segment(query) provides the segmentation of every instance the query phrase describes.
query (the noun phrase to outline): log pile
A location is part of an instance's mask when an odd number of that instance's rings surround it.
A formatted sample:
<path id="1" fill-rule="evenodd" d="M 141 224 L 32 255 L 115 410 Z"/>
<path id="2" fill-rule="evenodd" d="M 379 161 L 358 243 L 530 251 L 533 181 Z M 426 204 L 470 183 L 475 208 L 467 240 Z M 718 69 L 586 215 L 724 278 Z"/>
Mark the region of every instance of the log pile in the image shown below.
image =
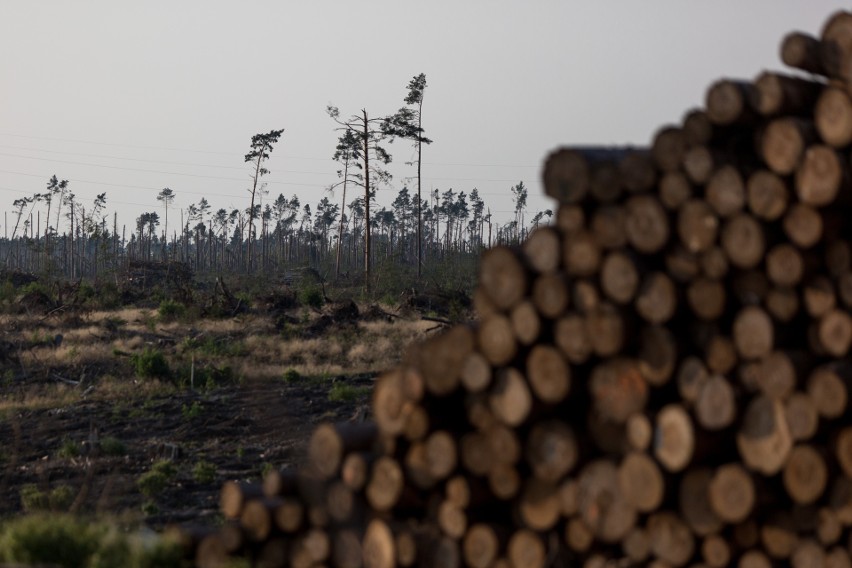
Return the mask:
<path id="1" fill-rule="evenodd" d="M 546 193 L 560 203 L 556 225 L 539 229 L 519 248 L 496 247 L 483 254 L 475 299 L 479 322 L 451 329 L 413 349 L 402 366 L 381 376 L 375 386 L 372 423 L 320 426 L 311 438 L 307 468 L 297 473 L 274 473 L 260 486 L 229 483 L 222 492 L 223 513 L 230 521 L 215 533 L 187 541 L 200 566 L 213 566 L 232 553 L 249 556 L 259 566 L 542 568 L 546 566 L 766 567 L 852 566 L 852 316 L 852 174 L 852 13 L 839 12 L 827 20 L 820 38 L 792 32 L 780 45 L 783 63 L 812 75 L 764 72 L 752 81 L 722 79 L 707 89 L 706 108 L 690 112 L 680 124 L 660 128 L 649 148 L 564 148 L 548 156 L 542 175 Z"/>

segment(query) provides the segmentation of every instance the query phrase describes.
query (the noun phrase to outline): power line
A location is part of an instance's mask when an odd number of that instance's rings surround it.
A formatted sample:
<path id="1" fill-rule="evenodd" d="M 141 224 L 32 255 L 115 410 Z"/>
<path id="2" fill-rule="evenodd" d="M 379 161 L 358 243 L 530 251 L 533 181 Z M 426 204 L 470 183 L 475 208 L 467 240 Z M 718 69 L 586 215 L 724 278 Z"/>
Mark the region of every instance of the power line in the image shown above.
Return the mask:
<path id="1" fill-rule="evenodd" d="M 0 136 L 5 136 L 28 139 L 80 143 L 111 147 L 123 147 L 127 148 L 161 150 L 220 155 L 235 156 L 234 152 L 167 147 L 163 146 L 125 144 L 113 142 L 104 142 L 52 137 L 43 137 L 0 132 Z M 540 165 L 502 164 L 490 164 L 455 162 L 434 162 L 426 160 L 422 165 L 434 165 L 468 167 L 534 168 L 539 169 Z M 276 155 L 285 158 L 332 162 L 332 158 L 319 157 L 299 156 L 280 153 Z M 212 167 L 225 167 L 223 166 L 208 166 Z M 117 158 L 130 160 L 130 158 Z M 177 163 L 175 162 L 162 162 L 166 163 Z M 48 150 L 38 150 L 48 152 Z"/>
<path id="2" fill-rule="evenodd" d="M 199 167 L 247 171 L 247 167 L 229 166 L 182 162 L 162 160 L 151 160 L 99 154 L 84 153 L 63 151 L 49 150 L 37 148 L 23 147 L 4 145 L 0 144 L 0 148 L 8 148 L 27 151 L 80 156 L 111 159 L 145 163 L 158 163 L 194 167 Z M 289 173 L 329 175 L 328 171 L 324 172 L 293 170 L 285 170 L 275 169 L 278 171 Z M 42 159 L 47 160 L 47 158 L 31 158 L 34 159 Z"/>
<path id="3" fill-rule="evenodd" d="M 231 152 L 225 152 L 205 150 L 197 150 L 181 148 L 175 148 L 152 146 L 111 143 L 74 139 L 51 137 L 42 137 L 16 134 L 12 133 L 0 132 L 0 136 L 6 136 L 19 138 L 67 142 L 80 143 L 104 146 L 117 147 L 124 147 L 142 149 L 154 149 L 174 151 L 179 151 L 210 154 L 233 155 Z"/>
<path id="4" fill-rule="evenodd" d="M 88 167 L 92 167 L 116 170 L 179 176 L 227 181 L 233 181 L 248 182 L 251 178 L 238 178 L 197 174 L 140 168 L 136 168 L 89 163 L 30 156 L 0 152 L 0 156 L 49 162 Z M 516 181 L 512 179 L 461 178 L 438 177 L 424 177 L 424 181 L 477 182 L 489 182 L 510 183 Z M 327 188 L 326 184 L 318 184 L 291 182 L 276 180 L 263 180 L 268 184 L 308 187 L 316 187 Z M 519 180 L 532 184 L 533 180 Z M 310 172 L 319 174 L 320 172 Z"/>

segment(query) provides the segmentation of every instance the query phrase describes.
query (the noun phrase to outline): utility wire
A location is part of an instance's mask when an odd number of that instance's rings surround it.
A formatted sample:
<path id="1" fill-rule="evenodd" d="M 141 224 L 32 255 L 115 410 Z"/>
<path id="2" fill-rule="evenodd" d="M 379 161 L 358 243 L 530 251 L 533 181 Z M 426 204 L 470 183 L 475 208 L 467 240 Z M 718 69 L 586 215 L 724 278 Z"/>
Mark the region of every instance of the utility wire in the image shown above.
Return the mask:
<path id="1" fill-rule="evenodd" d="M 0 132 L 0 136 L 5 136 L 29 139 L 68 142 L 88 144 L 112 147 L 121 147 L 141 149 L 148 149 L 222 155 L 235 156 L 235 152 L 229 152 L 157 146 L 124 144 L 81 140 L 77 139 L 32 136 L 10 133 Z M 469 167 L 494 167 L 517 168 L 532 168 L 539 169 L 540 165 L 500 164 L 490 164 L 455 162 L 438 162 L 424 161 L 422 165 L 435 165 Z M 294 159 L 299 159 L 317 161 L 335 161 L 330 158 L 299 156 L 278 153 L 277 156 Z"/>

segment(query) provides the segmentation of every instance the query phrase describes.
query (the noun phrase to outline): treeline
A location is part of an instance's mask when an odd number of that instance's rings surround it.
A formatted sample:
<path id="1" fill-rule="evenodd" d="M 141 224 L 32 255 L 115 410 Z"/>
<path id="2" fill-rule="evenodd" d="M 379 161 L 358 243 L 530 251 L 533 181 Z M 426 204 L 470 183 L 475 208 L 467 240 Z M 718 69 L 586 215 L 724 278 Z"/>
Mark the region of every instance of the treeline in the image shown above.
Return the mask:
<path id="1" fill-rule="evenodd" d="M 374 116 L 364 109 L 344 120 L 335 106 L 326 109 L 340 135 L 332 158 L 339 164 L 338 179 L 327 188 L 343 190 L 340 202 L 325 196 L 316 204 L 302 203 L 298 196 L 269 198 L 262 178 L 270 172 L 264 166 L 284 129 L 254 135 L 244 161 L 251 169 L 250 203 L 247 208 L 216 209 L 204 198 L 184 209 L 169 212 L 177 193 L 167 187 L 156 195 L 163 209 L 142 213 L 132 226 L 119 225 L 117 213 L 108 214 L 106 192 L 87 205 L 75 197 L 67 180 L 51 177 L 44 192 L 15 200 L 12 211 L 4 214 L 4 234 L 0 244 L 0 260 L 5 269 L 32 272 L 52 278 L 93 278 L 122 268 L 132 261 L 180 261 L 200 273 L 240 272 L 245 274 L 286 270 L 298 266 L 308 266 L 335 277 L 360 278 L 369 289 L 372 267 L 389 263 L 412 268 L 418 278 L 426 266 L 449 255 L 476 257 L 483 248 L 522 241 L 530 229 L 551 217 L 551 210 L 537 212 L 527 218 L 527 189 L 521 181 L 510 189 L 514 205 L 514 219 L 501 224 L 494 221 L 489 208 L 475 187 L 469 191 L 435 190 L 424 196 L 420 186 L 422 146 L 431 143 L 420 121 L 427 79 L 420 73 L 409 82 L 404 106 L 392 115 Z M 402 139 L 415 145 L 416 187 L 400 189 L 391 204 L 378 208 L 375 190 L 392 179 L 384 167 L 392 159 L 386 145 Z"/>
<path id="2" fill-rule="evenodd" d="M 250 263 L 254 270 L 262 272 L 285 270 L 294 266 L 308 266 L 347 277 L 362 273 L 366 227 L 366 210 L 363 196 L 346 203 L 333 203 L 327 195 L 314 205 L 281 195 L 261 205 L 259 219 L 250 238 L 254 246 L 249 251 L 249 214 L 245 209 L 214 209 L 205 198 L 183 210 L 171 211 L 171 228 L 167 229 L 168 209 L 142 213 L 132 226 L 118 225 L 118 214 L 106 212 L 107 194 L 102 194 L 89 206 L 77 201 L 66 182 L 58 182 L 54 176 L 48 184 L 48 192 L 14 201 L 14 211 L 4 214 L 6 233 L 0 241 L 0 257 L 6 270 L 18 270 L 59 278 L 93 278 L 124 267 L 131 260 L 180 261 L 201 273 L 243 271 Z M 526 188 L 522 181 L 512 188 L 516 218 L 503 224 L 495 223 L 476 187 L 470 191 L 436 190 L 420 204 L 423 228 L 421 245 L 424 265 L 452 253 L 478 254 L 484 247 L 521 241 L 532 228 L 548 220 L 551 211 L 539 211 L 526 220 Z M 387 260 L 415 268 L 417 264 L 417 198 L 404 186 L 389 206 L 374 207 L 370 227 L 373 264 Z"/>

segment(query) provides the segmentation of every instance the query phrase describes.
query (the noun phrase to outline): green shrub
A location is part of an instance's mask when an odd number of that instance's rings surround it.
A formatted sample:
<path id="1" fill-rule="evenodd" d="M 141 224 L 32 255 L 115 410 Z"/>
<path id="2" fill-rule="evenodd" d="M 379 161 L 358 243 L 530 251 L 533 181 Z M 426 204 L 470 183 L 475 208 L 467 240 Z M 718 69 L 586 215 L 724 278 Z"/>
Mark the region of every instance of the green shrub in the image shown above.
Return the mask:
<path id="1" fill-rule="evenodd" d="M 146 515 L 152 516 L 160 513 L 160 509 L 154 501 L 149 499 L 144 502 L 141 506 L 142 512 Z"/>
<path id="2" fill-rule="evenodd" d="M 99 448 L 104 455 L 111 456 L 124 456 L 127 452 L 126 445 L 120 440 L 114 437 L 108 436 L 101 439 L 99 443 Z"/>
<path id="3" fill-rule="evenodd" d="M 316 308 L 320 308 L 324 303 L 324 296 L 321 289 L 316 286 L 305 286 L 299 290 L 299 301 L 301 305 Z"/>
<path id="4" fill-rule="evenodd" d="M 75 493 L 71 487 L 65 484 L 54 487 L 48 494 L 48 506 L 53 511 L 63 511 L 68 509 L 74 501 Z"/>
<path id="5" fill-rule="evenodd" d="M 52 300 L 53 296 L 50 289 L 44 284 L 38 281 L 34 281 L 36 282 L 31 282 L 21 287 L 19 291 L 22 296 L 25 296 L 32 293 L 41 294 Z"/>
<path id="6" fill-rule="evenodd" d="M 129 537 L 105 523 L 91 522 L 68 515 L 50 515 L 38 514 L 19 518 L 6 522 L 0 531 L 0 562 L 24 565 L 47 565 L 65 568 L 177 568 L 183 566 L 181 558 L 182 551 L 177 543 L 164 540 L 151 543 Z"/>
<path id="7" fill-rule="evenodd" d="M 131 355 L 131 363 L 137 376 L 155 378 L 168 378 L 170 374 L 169 366 L 162 352 L 158 350 L 146 347 L 144 351 L 140 353 L 135 353 Z"/>
<path id="8" fill-rule="evenodd" d="M 171 321 L 182 318 L 186 313 L 187 309 L 185 305 L 170 299 L 165 299 L 159 304 L 158 313 L 161 320 L 166 321 Z"/>
<path id="9" fill-rule="evenodd" d="M 11 281 L 7 280 L 0 284 L 0 303 L 5 304 L 14 302 L 16 295 L 16 290 L 14 286 Z"/>
<path id="10" fill-rule="evenodd" d="M 86 302 L 94 298 L 96 294 L 94 287 L 90 283 L 82 282 L 79 286 L 76 293 L 76 299 L 79 301 Z"/>
<path id="11" fill-rule="evenodd" d="M 195 401 L 189 406 L 185 405 L 187 404 L 182 405 L 181 413 L 184 419 L 190 420 L 196 418 L 202 414 L 203 410 L 203 406 L 199 401 Z"/>
<path id="12" fill-rule="evenodd" d="M 142 494 L 147 497 L 151 498 L 163 492 L 171 480 L 176 474 L 176 470 L 170 461 L 165 460 L 157 462 L 153 465 L 151 470 L 141 475 L 137 480 L 137 486 Z"/>
<path id="13" fill-rule="evenodd" d="M 193 470 L 193 478 L 196 482 L 204 484 L 210 484 L 214 482 L 217 470 L 215 464 L 202 460 L 195 463 Z"/>
<path id="14" fill-rule="evenodd" d="M 192 351 L 208 357 L 239 357 L 247 354 L 247 349 L 244 343 L 239 340 L 233 340 L 227 337 L 222 337 L 218 338 L 210 336 L 206 336 L 199 338 L 188 338 L 181 343 L 182 351 Z"/>
<path id="15" fill-rule="evenodd" d="M 96 295 L 92 302 L 95 303 L 102 309 L 118 309 L 122 304 L 122 295 L 117 285 L 113 282 L 101 282 L 96 291 Z"/>
<path id="16" fill-rule="evenodd" d="M 289 384 L 294 384 L 300 381 L 302 377 L 299 372 L 294 369 L 290 368 L 283 375 L 282 379 L 284 383 Z"/>
<path id="17" fill-rule="evenodd" d="M 340 382 L 337 382 L 332 385 L 328 395 L 328 400 L 334 402 L 351 402 L 357 400 L 362 397 L 367 396 L 370 392 L 370 386 L 355 386 Z"/>
<path id="18" fill-rule="evenodd" d="M 63 441 L 61 446 L 56 455 L 61 458 L 71 458 L 79 456 L 80 452 L 80 448 L 78 444 L 74 441 L 66 437 Z"/>
<path id="19" fill-rule="evenodd" d="M 0 542 L 0 557 L 6 562 L 16 562 L 24 564 L 48 564 L 71 568 L 86 567 L 88 561 L 98 548 L 103 529 L 99 527 L 89 526 L 82 522 L 71 517 L 34 515 L 21 518 L 4 526 Z"/>
<path id="20" fill-rule="evenodd" d="M 47 494 L 37 488 L 36 484 L 26 484 L 21 488 L 19 493 L 23 510 L 27 512 L 43 511 L 47 509 L 49 503 Z"/>

